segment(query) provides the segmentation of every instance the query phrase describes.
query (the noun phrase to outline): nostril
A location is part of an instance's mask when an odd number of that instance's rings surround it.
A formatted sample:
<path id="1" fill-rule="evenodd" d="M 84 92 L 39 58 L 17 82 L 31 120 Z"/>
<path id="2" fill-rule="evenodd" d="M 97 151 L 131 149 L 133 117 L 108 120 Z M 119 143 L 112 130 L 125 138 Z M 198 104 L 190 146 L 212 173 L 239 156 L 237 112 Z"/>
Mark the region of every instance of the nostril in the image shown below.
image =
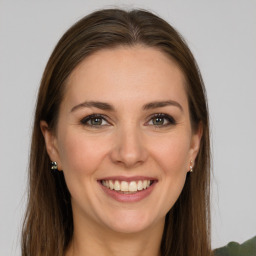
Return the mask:
<path id="1" fill-rule="evenodd" d="M 137 131 L 126 131 L 128 130 L 119 132 L 121 133 L 116 135 L 116 143 L 112 149 L 111 156 L 111 160 L 117 164 L 121 164 L 124 166 L 128 167 L 128 168 L 136 166 L 143 163 L 147 158 L 147 151 L 143 144 L 143 142 L 139 135 L 138 136 Z"/>

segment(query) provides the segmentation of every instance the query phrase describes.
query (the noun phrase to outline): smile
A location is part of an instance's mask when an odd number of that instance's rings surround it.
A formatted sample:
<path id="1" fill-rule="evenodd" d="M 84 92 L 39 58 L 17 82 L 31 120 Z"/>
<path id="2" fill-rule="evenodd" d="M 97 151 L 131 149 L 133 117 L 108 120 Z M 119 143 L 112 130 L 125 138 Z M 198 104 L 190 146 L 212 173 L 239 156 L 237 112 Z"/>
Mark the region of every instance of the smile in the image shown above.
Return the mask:
<path id="1" fill-rule="evenodd" d="M 98 183 L 107 196 L 117 201 L 124 203 L 124 202 L 129 203 L 141 201 L 149 196 L 155 188 L 158 181 L 157 179 L 152 177 L 138 176 L 128 177 L 120 176 L 110 177 L 106 177 L 99 180 L 98 179 Z"/>
<path id="2" fill-rule="evenodd" d="M 152 180 L 145 180 L 129 181 L 111 180 L 101 180 L 101 184 L 105 187 L 111 190 L 114 190 L 121 193 L 129 194 L 136 193 L 136 192 L 144 190 L 148 188 L 152 185 L 154 181 Z"/>

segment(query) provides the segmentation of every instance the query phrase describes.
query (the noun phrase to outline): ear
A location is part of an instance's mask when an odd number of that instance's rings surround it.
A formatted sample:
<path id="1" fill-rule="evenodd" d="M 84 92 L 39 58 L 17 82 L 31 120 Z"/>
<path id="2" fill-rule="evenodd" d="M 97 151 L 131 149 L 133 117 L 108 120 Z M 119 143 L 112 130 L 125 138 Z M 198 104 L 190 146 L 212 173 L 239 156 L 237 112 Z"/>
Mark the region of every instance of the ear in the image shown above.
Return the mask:
<path id="1" fill-rule="evenodd" d="M 194 163 L 200 148 L 200 144 L 203 133 L 203 130 L 202 123 L 200 122 L 196 131 L 194 131 L 191 138 L 190 151 L 189 167 L 188 170 L 190 169 L 191 162 L 192 160 L 192 168 L 194 165 Z"/>
<path id="2" fill-rule="evenodd" d="M 55 135 L 51 129 L 49 129 L 47 122 L 42 120 L 41 122 L 40 120 L 40 128 L 42 133 L 44 137 L 46 148 L 48 154 L 51 161 L 56 162 L 57 162 L 58 166 L 58 170 L 62 170 L 61 163 L 59 155 L 59 151 L 57 145 L 57 140 Z"/>

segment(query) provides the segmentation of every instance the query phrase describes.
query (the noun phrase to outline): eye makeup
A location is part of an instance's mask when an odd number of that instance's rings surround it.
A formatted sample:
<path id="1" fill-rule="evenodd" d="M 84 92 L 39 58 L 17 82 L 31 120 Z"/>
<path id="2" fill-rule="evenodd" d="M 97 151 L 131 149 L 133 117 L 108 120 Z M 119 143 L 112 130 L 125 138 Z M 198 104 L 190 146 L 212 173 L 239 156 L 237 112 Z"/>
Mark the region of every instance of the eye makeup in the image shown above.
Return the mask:
<path id="1" fill-rule="evenodd" d="M 175 125 L 176 123 L 175 119 L 171 116 L 167 114 L 161 113 L 157 113 L 150 117 L 149 122 L 148 120 L 147 125 L 152 125 L 160 128 L 163 127 L 169 126 L 171 125 Z"/>
<path id="2" fill-rule="evenodd" d="M 148 126 L 154 126 L 158 128 L 172 126 L 170 125 L 175 125 L 176 123 L 175 119 L 170 115 L 162 113 L 158 113 L 151 115 L 148 119 L 148 121 L 143 125 Z M 82 125 L 95 128 L 99 128 L 103 126 L 107 126 L 111 125 L 111 124 L 106 116 L 102 114 L 91 114 L 81 119 L 80 122 Z"/>
<path id="3" fill-rule="evenodd" d="M 81 124 L 87 126 L 91 127 L 100 128 L 100 126 L 106 126 L 111 125 L 105 116 L 101 114 L 93 114 L 89 115 L 85 117 L 81 120 L 80 121 Z"/>

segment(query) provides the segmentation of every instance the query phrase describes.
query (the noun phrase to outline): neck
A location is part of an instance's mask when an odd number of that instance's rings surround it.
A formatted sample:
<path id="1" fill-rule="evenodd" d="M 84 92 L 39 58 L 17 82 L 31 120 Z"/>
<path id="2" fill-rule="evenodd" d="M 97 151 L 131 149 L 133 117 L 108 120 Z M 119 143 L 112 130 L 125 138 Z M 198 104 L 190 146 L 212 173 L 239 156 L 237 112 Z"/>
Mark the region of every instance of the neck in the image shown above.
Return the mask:
<path id="1" fill-rule="evenodd" d="M 84 223 L 84 225 L 79 222 L 79 227 L 74 220 L 74 231 L 73 238 L 67 251 L 66 256 L 80 256 L 84 255 L 89 256 L 95 255 L 112 256 L 132 256 L 160 256 L 160 248 L 161 242 L 164 226 L 164 220 L 159 223 L 145 230 L 139 232 L 133 233 L 121 233 L 113 231 L 106 227 L 100 227 L 96 224 L 92 225 L 89 223 Z"/>

